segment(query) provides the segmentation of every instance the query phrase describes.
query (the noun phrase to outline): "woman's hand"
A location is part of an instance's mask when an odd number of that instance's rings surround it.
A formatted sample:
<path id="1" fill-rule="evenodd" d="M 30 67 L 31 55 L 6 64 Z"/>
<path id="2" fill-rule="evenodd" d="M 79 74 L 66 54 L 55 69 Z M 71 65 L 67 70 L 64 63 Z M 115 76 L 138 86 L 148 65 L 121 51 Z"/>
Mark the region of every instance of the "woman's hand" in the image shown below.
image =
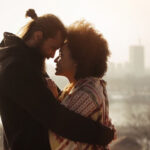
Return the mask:
<path id="1" fill-rule="evenodd" d="M 58 90 L 56 84 L 54 83 L 55 82 L 50 79 L 51 78 L 46 78 L 48 88 L 50 89 L 53 94 L 55 98 L 58 98 Z"/>

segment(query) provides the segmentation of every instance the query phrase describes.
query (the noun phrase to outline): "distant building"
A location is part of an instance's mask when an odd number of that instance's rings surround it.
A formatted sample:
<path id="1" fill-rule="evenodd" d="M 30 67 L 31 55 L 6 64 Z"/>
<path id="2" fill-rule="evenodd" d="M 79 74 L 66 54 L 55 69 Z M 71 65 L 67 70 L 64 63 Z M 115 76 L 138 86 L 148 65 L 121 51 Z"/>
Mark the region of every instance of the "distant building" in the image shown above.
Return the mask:
<path id="1" fill-rule="evenodd" d="M 131 74 L 132 73 L 135 75 L 139 76 L 144 75 L 145 69 L 145 65 L 144 60 L 145 62 L 144 55 L 144 47 L 140 45 L 136 45 L 134 46 L 130 46 L 129 51 L 129 61 Z"/>
<path id="2" fill-rule="evenodd" d="M 107 78 L 108 77 L 114 78 L 115 76 L 115 78 L 122 77 L 126 76 L 127 73 L 128 75 L 130 71 L 128 70 L 129 66 L 129 63 L 128 62 L 120 63 L 111 63 L 113 62 L 110 63 L 109 61 L 108 66 L 108 70 L 106 74 Z"/>

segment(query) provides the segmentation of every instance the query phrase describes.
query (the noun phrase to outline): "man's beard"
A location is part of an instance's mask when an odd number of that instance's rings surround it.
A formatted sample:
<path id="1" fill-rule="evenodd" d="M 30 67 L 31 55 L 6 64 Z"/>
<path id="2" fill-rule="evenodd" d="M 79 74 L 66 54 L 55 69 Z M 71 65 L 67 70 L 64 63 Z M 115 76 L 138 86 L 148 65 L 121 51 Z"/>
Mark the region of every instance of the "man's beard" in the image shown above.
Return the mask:
<path id="1" fill-rule="evenodd" d="M 41 40 L 36 44 L 34 48 L 38 50 L 37 51 L 42 55 L 40 56 L 43 56 L 42 51 L 42 47 L 45 40 L 43 39 Z"/>
<path id="2" fill-rule="evenodd" d="M 42 51 L 42 47 L 45 40 L 43 39 L 44 40 L 40 40 L 35 47 L 35 48 L 39 53 L 41 57 L 41 70 L 44 74 L 46 72 L 45 69 L 46 71 L 45 62 L 46 57 L 43 55 Z"/>

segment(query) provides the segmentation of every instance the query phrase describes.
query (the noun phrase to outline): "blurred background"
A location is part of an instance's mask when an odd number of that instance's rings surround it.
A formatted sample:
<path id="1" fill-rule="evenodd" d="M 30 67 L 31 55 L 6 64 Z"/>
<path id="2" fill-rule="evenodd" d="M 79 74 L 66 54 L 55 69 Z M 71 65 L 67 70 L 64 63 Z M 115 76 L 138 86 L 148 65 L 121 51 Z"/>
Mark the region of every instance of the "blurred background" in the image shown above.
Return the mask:
<path id="1" fill-rule="evenodd" d="M 150 8 L 150 0 L 31 0 L 6 0 L 0 2 L 0 41 L 3 37 L 3 32 L 10 32 L 17 34 L 21 27 L 25 25 L 30 19 L 25 17 L 25 13 L 29 8 L 33 8 L 39 16 L 48 13 L 52 13 L 58 16 L 64 23 L 67 26 L 79 19 L 84 19 L 92 23 L 96 29 L 100 31 L 107 40 L 109 45 L 109 48 L 111 52 L 111 56 L 108 63 L 108 70 L 104 78 L 107 82 L 107 87 L 110 106 L 110 116 L 117 129 L 118 139 L 111 144 L 111 150 L 150 150 L 150 73 Z M 52 79 L 53 79 L 62 90 L 68 82 L 67 79 L 63 77 L 55 76 L 55 64 L 52 59 L 47 61 L 47 70 Z M 2 142 L 2 126 L 0 126 L 0 136 Z M 57 58 L 58 53 L 56 53 Z"/>

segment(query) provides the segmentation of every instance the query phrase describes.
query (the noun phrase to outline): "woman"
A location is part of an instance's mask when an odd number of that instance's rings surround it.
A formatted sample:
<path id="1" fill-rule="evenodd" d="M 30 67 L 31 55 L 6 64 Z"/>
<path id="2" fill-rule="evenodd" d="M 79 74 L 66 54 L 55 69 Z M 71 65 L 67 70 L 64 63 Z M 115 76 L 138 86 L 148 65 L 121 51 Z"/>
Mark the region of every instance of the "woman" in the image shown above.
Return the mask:
<path id="1" fill-rule="evenodd" d="M 109 118 L 108 105 L 108 101 L 107 97 L 106 88 L 105 89 L 106 83 L 102 79 L 107 69 L 107 59 L 110 53 L 108 49 L 108 46 L 106 41 L 101 34 L 96 31 L 90 24 L 84 21 L 79 21 L 71 25 L 68 29 L 68 36 L 63 47 L 62 47 L 60 51 L 60 55 L 55 59 L 56 65 L 56 75 L 59 75 L 67 77 L 70 83 L 63 91 L 58 98 L 62 105 L 64 105 L 71 110 L 96 121 L 102 123 L 107 126 L 114 128 Z M 84 143 L 74 142 L 58 135 L 52 132 L 49 137 L 52 150 L 93 150 L 97 149 L 101 150 L 108 149 L 108 146 L 102 147 L 96 145 L 92 145 Z M 58 96 L 56 88 L 52 88 L 50 82 L 49 84 L 50 88 L 53 92 L 56 97 Z"/>

